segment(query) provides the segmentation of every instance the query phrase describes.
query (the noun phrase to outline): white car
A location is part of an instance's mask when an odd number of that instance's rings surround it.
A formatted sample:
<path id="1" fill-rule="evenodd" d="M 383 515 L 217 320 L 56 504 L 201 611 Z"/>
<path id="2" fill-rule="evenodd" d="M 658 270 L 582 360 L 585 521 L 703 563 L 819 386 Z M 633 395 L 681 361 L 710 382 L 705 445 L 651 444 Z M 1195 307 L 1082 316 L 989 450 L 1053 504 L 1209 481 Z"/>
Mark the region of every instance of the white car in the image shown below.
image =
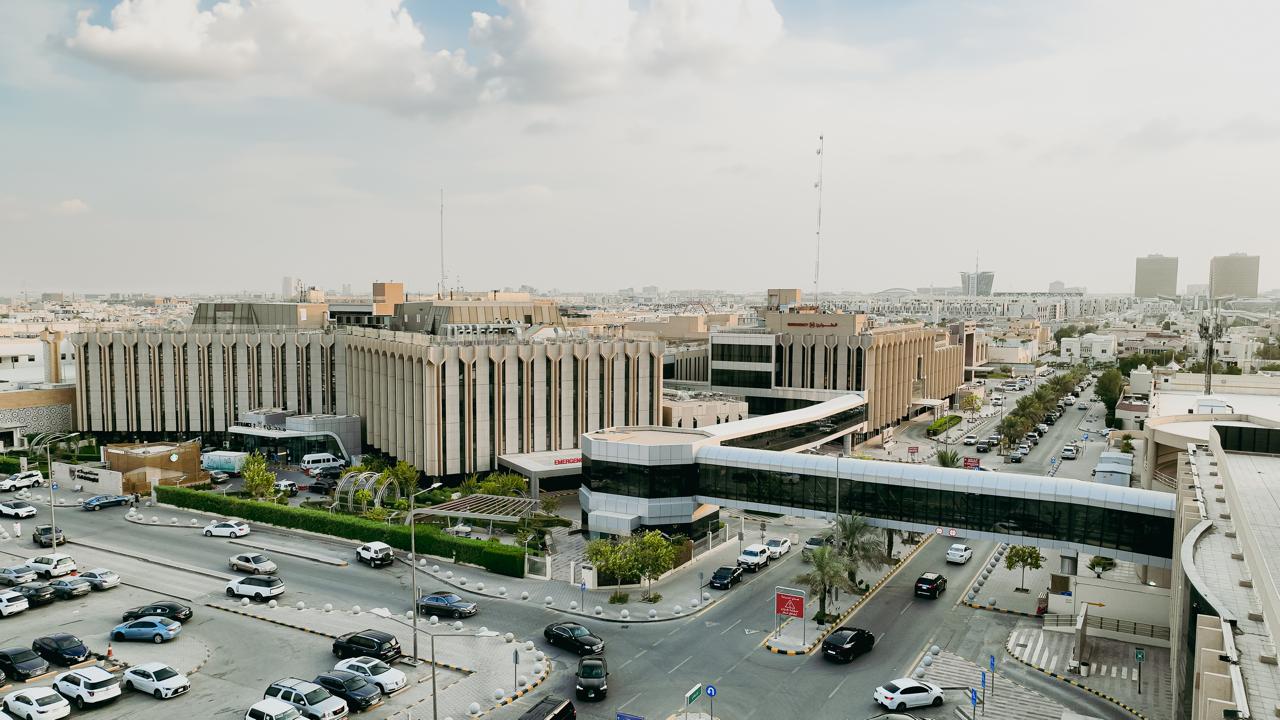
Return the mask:
<path id="1" fill-rule="evenodd" d="M 157 662 L 150 662 L 131 667 L 122 674 L 125 688 L 151 695 L 157 699 L 169 699 L 185 693 L 191 688 L 188 678 L 167 665 Z"/>
<path id="2" fill-rule="evenodd" d="M 270 575 L 254 575 L 247 577 L 234 579 L 228 582 L 225 589 L 227 596 L 232 597 L 248 597 L 259 600 L 280 595 L 285 591 L 285 584 L 280 578 Z"/>
<path id="3" fill-rule="evenodd" d="M 88 706 L 113 700 L 122 695 L 119 681 L 115 676 L 99 666 L 94 665 L 66 672 L 56 676 L 53 685 L 54 689 L 73 703 L 79 711 Z"/>
<path id="4" fill-rule="evenodd" d="M 0 480 L 0 490 L 5 491 L 11 491 L 26 488 L 37 487 L 43 483 L 44 477 L 41 471 L 37 470 L 31 470 L 14 474 Z"/>
<path id="5" fill-rule="evenodd" d="M 12 715 L 27 720 L 56 720 L 69 716 L 71 711 L 70 703 L 50 687 L 29 687 L 6 694 L 3 701 L 4 709 Z"/>
<path id="6" fill-rule="evenodd" d="M 899 711 L 909 708 L 929 706 L 937 707 L 943 705 L 943 692 L 941 688 L 933 684 L 906 678 L 899 678 L 875 689 L 873 697 L 875 702 L 887 709 Z"/>
<path id="7" fill-rule="evenodd" d="M 38 513 L 36 507 L 22 500 L 13 500 L 0 503 L 0 515 L 12 518 L 26 518 L 35 516 Z"/>
<path id="8" fill-rule="evenodd" d="M 303 717 L 299 710 L 292 705 L 273 698 L 266 698 L 253 704 L 244 716 L 244 720 L 297 720 Z"/>
<path id="9" fill-rule="evenodd" d="M 963 437 L 963 444 L 969 446 L 976 445 L 979 440 L 978 436 L 974 434 L 969 434 Z"/>
<path id="10" fill-rule="evenodd" d="M 776 559 L 789 552 L 791 545 L 790 540 L 786 538 L 769 538 L 764 545 L 768 548 L 771 558 Z"/>
<path id="11" fill-rule="evenodd" d="M 403 672 L 391 667 L 383 661 L 370 657 L 356 657 L 343 660 L 336 664 L 335 669 L 348 671 L 362 676 L 369 682 L 378 687 L 383 694 L 391 694 L 407 687 L 407 677 Z"/>
<path id="12" fill-rule="evenodd" d="M 1079 451 L 1077 447 L 1068 445 L 1064 447 L 1061 453 L 1061 457 L 1064 459 L 1077 459 L 1079 455 Z"/>
<path id="13" fill-rule="evenodd" d="M 94 590 L 106 590 L 118 586 L 121 580 L 118 574 L 111 570 L 103 568 L 93 568 L 95 569 L 80 573 L 79 577 L 90 583 Z"/>
<path id="14" fill-rule="evenodd" d="M 265 556 L 259 553 L 240 553 L 229 558 L 228 564 L 230 569 L 248 572 L 257 575 L 275 574 L 278 570 L 277 565 Z"/>
<path id="15" fill-rule="evenodd" d="M 242 521 L 225 520 L 212 522 L 204 528 L 203 533 L 205 537 L 210 537 L 215 536 L 236 538 L 246 536 L 250 533 L 250 529 L 248 525 Z"/>
<path id="16" fill-rule="evenodd" d="M 755 572 L 767 566 L 771 555 L 770 551 L 765 545 L 757 543 L 747 546 L 737 558 L 737 564 L 752 572 Z"/>
<path id="17" fill-rule="evenodd" d="M 952 544 L 948 550 L 946 556 L 946 563 L 964 564 L 968 562 L 973 555 L 973 548 L 962 544 Z"/>
<path id="18" fill-rule="evenodd" d="M 0 591 L 0 616 L 6 617 L 28 609 L 29 605 L 27 598 L 19 592 L 10 590 Z"/>
<path id="19" fill-rule="evenodd" d="M 71 574 L 77 570 L 76 563 L 71 556 L 61 553 L 52 553 L 47 555 L 38 556 L 29 560 L 26 565 L 38 576 L 45 579 Z"/>

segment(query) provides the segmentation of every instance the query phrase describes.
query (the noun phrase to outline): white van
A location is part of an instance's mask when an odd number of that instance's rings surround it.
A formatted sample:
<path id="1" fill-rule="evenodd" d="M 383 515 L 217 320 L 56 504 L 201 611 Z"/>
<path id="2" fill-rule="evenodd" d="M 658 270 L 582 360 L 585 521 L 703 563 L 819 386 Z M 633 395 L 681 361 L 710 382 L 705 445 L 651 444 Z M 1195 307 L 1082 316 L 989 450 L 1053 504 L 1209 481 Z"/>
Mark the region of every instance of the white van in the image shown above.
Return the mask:
<path id="1" fill-rule="evenodd" d="M 309 475 L 320 469 L 327 467 L 336 467 L 340 468 L 345 466 L 345 462 L 329 453 L 317 453 L 313 454 L 308 454 L 303 457 L 300 467 Z"/>

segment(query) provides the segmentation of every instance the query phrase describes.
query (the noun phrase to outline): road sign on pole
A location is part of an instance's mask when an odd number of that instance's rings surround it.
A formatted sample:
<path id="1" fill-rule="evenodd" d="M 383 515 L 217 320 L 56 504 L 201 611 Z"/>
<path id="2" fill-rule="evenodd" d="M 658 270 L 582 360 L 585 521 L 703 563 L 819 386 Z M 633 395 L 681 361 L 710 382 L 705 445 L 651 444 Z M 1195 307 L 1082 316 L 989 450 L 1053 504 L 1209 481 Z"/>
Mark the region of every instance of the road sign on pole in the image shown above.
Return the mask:
<path id="1" fill-rule="evenodd" d="M 690 705 L 702 694 L 703 686 L 700 682 L 685 693 L 686 706 Z"/>
<path id="2" fill-rule="evenodd" d="M 1135 659 L 1137 663 L 1137 676 L 1138 694 L 1141 694 L 1141 669 L 1146 657 L 1145 648 L 1137 647 L 1135 650 Z"/>
<path id="3" fill-rule="evenodd" d="M 714 699 L 717 694 L 717 691 L 714 685 L 707 684 L 706 689 L 706 695 L 709 701 L 710 707 L 710 717 L 714 720 Z"/>
<path id="4" fill-rule="evenodd" d="M 804 618 L 804 597 L 800 595 L 778 592 L 775 595 L 775 614 L 796 618 Z"/>
<path id="5" fill-rule="evenodd" d="M 919 450 L 919 446 L 908 446 L 908 453 L 912 455 L 918 454 Z"/>
<path id="6" fill-rule="evenodd" d="M 51 489 L 55 491 L 59 489 L 59 485 L 56 481 L 51 484 Z"/>
<path id="7" fill-rule="evenodd" d="M 994 654 L 989 654 L 989 669 L 991 672 L 991 693 L 994 698 L 995 681 L 997 676 L 995 670 L 996 663 Z"/>
<path id="8" fill-rule="evenodd" d="M 616 720 L 645 720 L 643 716 L 639 716 L 626 713 L 622 712 L 616 712 Z"/>

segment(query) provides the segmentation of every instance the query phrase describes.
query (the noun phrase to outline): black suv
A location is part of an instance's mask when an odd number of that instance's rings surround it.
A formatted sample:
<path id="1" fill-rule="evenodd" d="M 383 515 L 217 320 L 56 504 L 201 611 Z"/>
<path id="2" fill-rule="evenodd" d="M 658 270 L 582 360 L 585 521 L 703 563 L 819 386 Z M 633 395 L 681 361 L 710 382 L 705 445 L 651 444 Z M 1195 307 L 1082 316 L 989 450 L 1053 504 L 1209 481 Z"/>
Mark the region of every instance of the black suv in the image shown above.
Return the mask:
<path id="1" fill-rule="evenodd" d="M 932 572 L 925 572 L 916 582 L 914 588 L 914 594 L 918 596 L 926 596 L 937 598 L 946 588 L 947 581 L 945 577 L 938 573 Z"/>
<path id="2" fill-rule="evenodd" d="M 333 654 L 341 659 L 364 656 L 372 657 L 389 663 L 402 656 L 400 644 L 394 635 L 381 631 L 372 629 L 368 629 L 346 634 L 334 640 L 332 647 Z"/>
<path id="3" fill-rule="evenodd" d="M 33 581 L 15 586 L 13 590 L 23 595 L 28 600 L 28 605 L 32 607 L 47 604 L 53 602 L 56 596 L 55 590 L 46 582 Z"/>
<path id="4" fill-rule="evenodd" d="M 717 569 L 713 574 L 708 584 L 713 589 L 727 590 L 731 588 L 733 584 L 740 582 L 743 576 L 743 569 L 739 566 L 724 566 Z"/>
<path id="5" fill-rule="evenodd" d="M 377 703 L 381 698 L 381 692 L 377 686 L 369 682 L 361 675 L 345 670 L 333 670 L 321 674 L 315 677 L 313 682 L 329 691 L 333 695 L 346 701 L 351 709 L 355 711 L 363 710 Z"/>
<path id="6" fill-rule="evenodd" d="M 49 547 L 53 545 L 55 540 L 55 529 L 50 525 L 38 525 L 34 530 L 32 534 L 32 542 L 44 547 Z M 66 544 L 66 536 L 60 528 L 56 528 L 56 543 L 61 544 Z"/>
<path id="7" fill-rule="evenodd" d="M 161 600 L 150 604 L 129 609 L 122 614 L 122 621 L 129 621 L 146 617 L 159 617 L 184 622 L 190 620 L 193 615 L 192 608 L 173 601 Z"/>
<path id="8" fill-rule="evenodd" d="M 850 661 L 874 648 L 875 636 L 868 630 L 851 627 L 841 627 L 824 640 L 822 646 L 823 656 L 830 660 Z"/>

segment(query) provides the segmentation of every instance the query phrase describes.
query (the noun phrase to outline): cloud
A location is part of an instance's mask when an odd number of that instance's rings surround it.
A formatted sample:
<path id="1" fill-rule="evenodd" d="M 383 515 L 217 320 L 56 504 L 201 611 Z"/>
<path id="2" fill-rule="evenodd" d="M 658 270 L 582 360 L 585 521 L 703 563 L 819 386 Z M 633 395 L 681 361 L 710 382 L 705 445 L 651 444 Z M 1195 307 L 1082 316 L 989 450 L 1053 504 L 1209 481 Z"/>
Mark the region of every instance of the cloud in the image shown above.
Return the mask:
<path id="1" fill-rule="evenodd" d="M 258 81 L 265 93 L 284 91 L 299 84 L 323 95 L 408 113 L 458 102 L 457 94 L 470 92 L 475 70 L 467 63 L 464 51 L 429 51 L 424 34 L 400 0 L 224 0 L 202 11 L 197 0 L 121 0 L 111 11 L 109 25 L 94 25 L 90 10 L 79 13 L 75 33 L 64 42 L 71 53 L 138 79 L 156 81 L 197 81 L 201 80 Z"/>
<path id="2" fill-rule="evenodd" d="M 43 218 L 81 215 L 90 212 L 90 206 L 80 198 L 68 198 L 52 204 L 27 197 L 20 197 L 9 195 L 0 195 L 0 222 L 16 223 L 30 221 L 36 221 Z"/>
<path id="3" fill-rule="evenodd" d="M 71 198 L 63 200 L 56 205 L 55 212 L 61 215 L 77 215 L 89 212 L 90 208 L 88 204 L 79 198 Z"/>

